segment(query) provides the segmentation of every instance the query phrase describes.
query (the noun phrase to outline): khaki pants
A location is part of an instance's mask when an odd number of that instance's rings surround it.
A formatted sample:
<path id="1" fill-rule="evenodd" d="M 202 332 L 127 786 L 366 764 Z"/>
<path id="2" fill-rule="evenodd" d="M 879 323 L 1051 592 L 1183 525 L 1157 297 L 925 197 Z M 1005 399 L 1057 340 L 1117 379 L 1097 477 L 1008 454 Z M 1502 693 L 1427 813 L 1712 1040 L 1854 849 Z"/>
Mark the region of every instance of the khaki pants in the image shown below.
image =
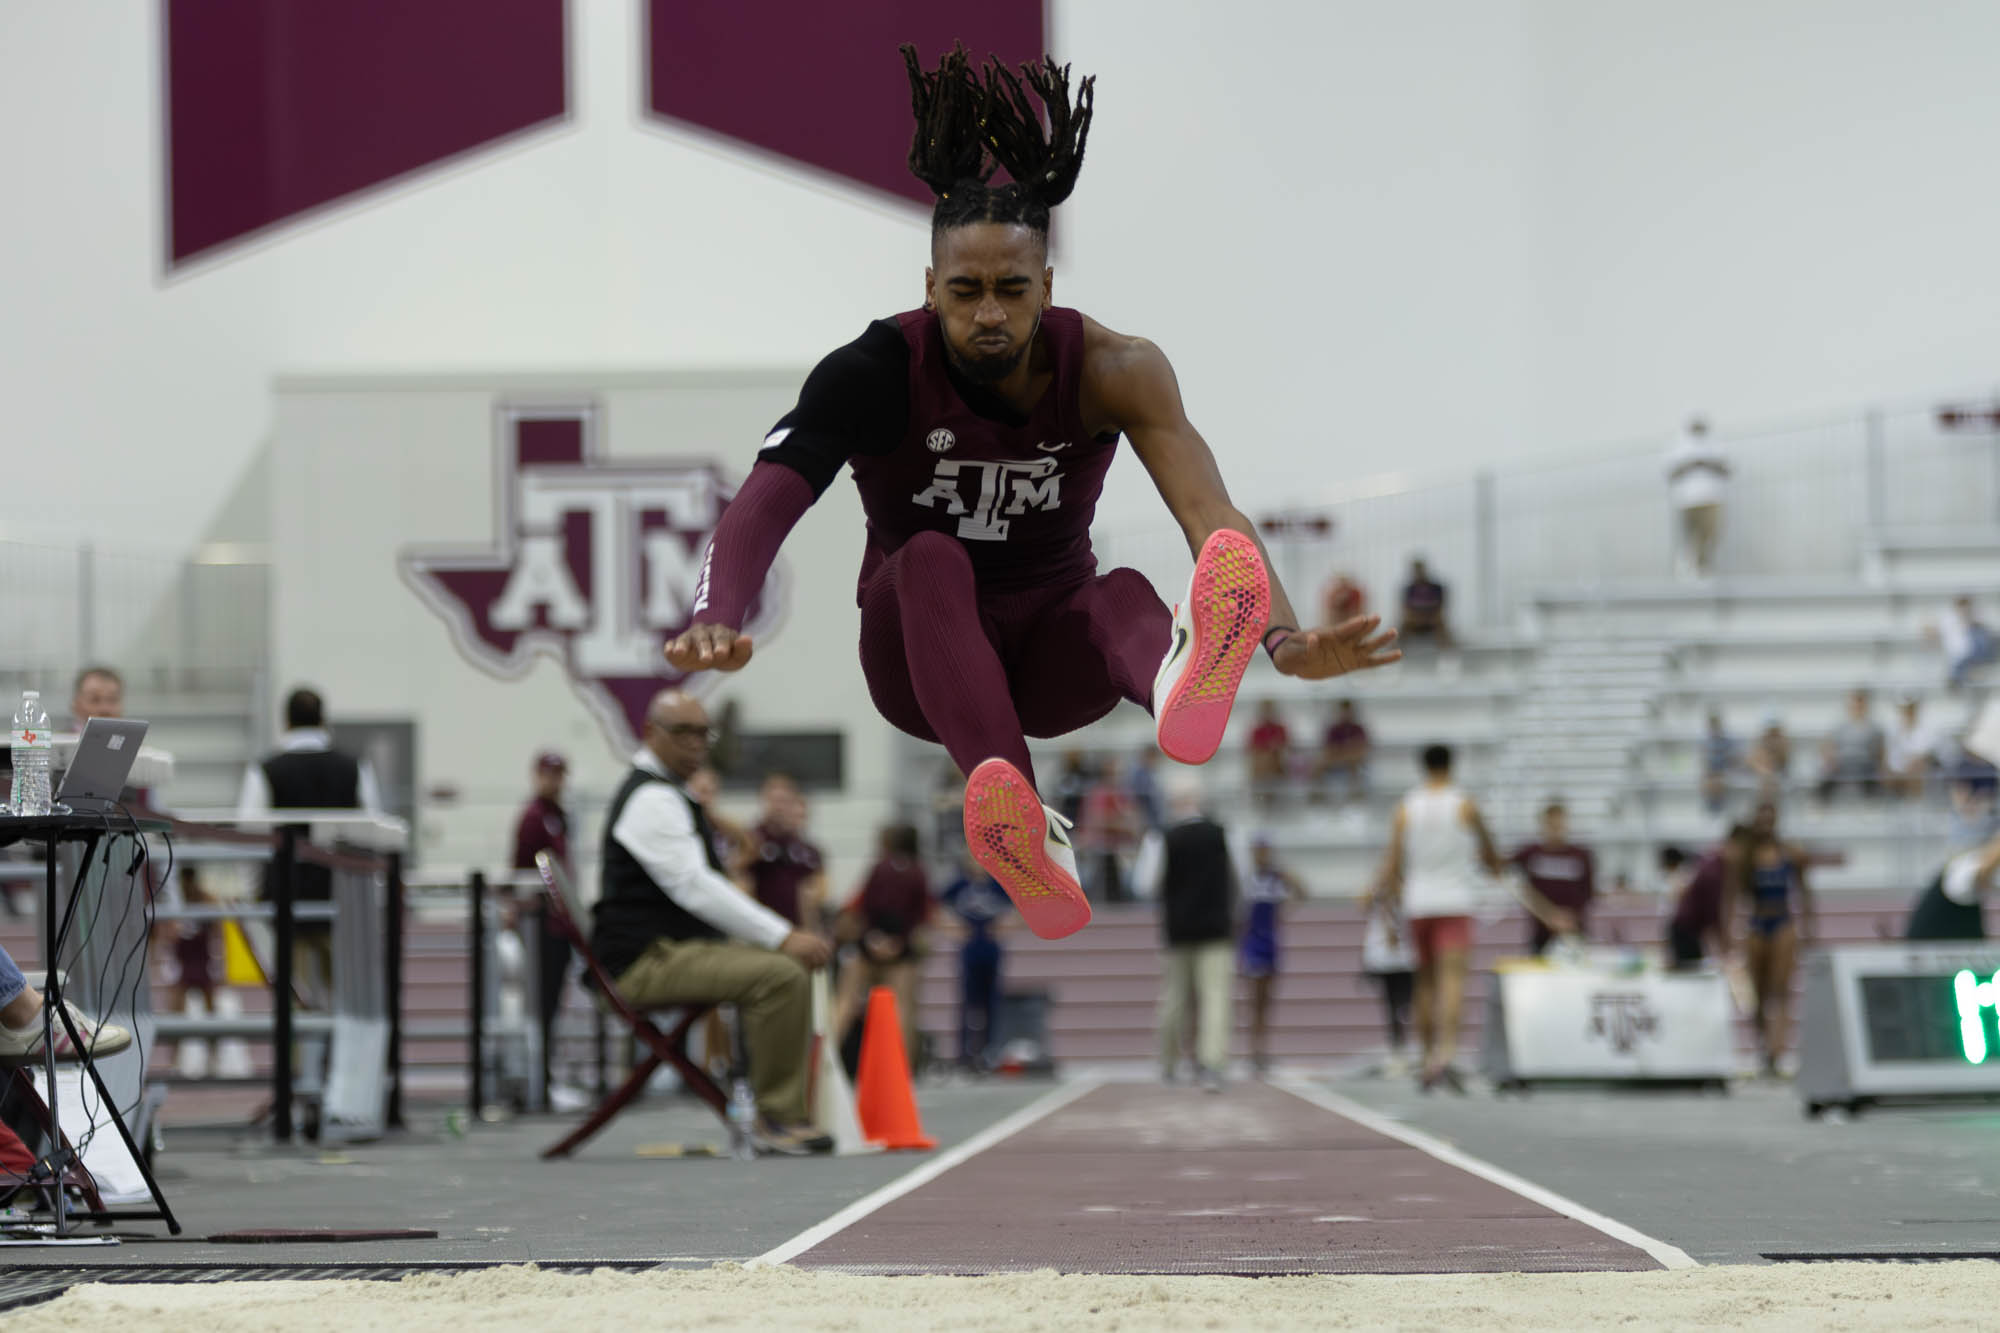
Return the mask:
<path id="1" fill-rule="evenodd" d="M 738 941 L 716 940 L 675 941 L 663 939 L 657 941 L 617 979 L 618 992 L 637 1009 L 696 1003 L 731 1003 L 739 1010 L 750 1062 L 749 1075 L 761 1113 L 780 1126 L 808 1122 L 807 1089 L 810 1037 L 810 988 L 806 971 L 786 955 Z"/>
<path id="2" fill-rule="evenodd" d="M 1171 1073 L 1178 1063 L 1186 1029 L 1188 998 L 1192 990 L 1196 1009 L 1197 1026 L 1196 1059 L 1202 1069 L 1220 1075 L 1226 1070 L 1232 1022 L 1234 944 L 1226 939 L 1191 945 L 1170 945 L 1163 954 L 1163 985 L 1159 1006 L 1159 1045 L 1162 1070 Z"/>
<path id="3" fill-rule="evenodd" d="M 1719 502 L 1688 506 L 1681 511 L 1684 553 L 1697 573 L 1706 574 L 1712 570 L 1715 552 L 1720 536 L 1722 506 Z"/>

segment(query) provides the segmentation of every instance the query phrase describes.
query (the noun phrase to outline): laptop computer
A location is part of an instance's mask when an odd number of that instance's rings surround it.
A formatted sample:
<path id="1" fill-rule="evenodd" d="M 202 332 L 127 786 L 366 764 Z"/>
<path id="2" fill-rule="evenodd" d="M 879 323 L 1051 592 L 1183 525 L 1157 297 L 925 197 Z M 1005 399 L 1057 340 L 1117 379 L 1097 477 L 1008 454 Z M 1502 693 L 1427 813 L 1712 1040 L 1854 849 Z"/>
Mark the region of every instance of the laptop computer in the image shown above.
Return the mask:
<path id="1" fill-rule="evenodd" d="M 95 814 L 108 809 L 119 800 L 150 724 L 141 720 L 92 718 L 86 722 L 55 797 L 56 803 L 74 812 Z"/>

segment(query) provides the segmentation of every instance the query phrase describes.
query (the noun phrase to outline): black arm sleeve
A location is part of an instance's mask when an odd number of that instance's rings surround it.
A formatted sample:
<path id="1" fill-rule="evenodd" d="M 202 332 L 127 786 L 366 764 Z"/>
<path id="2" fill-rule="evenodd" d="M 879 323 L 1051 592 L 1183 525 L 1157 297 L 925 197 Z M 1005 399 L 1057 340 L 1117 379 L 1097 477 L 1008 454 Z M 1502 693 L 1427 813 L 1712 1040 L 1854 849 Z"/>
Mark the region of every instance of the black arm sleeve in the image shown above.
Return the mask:
<path id="1" fill-rule="evenodd" d="M 890 453 L 901 441 L 908 419 L 909 347 L 894 319 L 872 322 L 859 338 L 827 355 L 806 378 L 797 405 L 776 423 L 760 451 L 759 460 L 781 463 L 802 475 L 812 485 L 815 497 L 824 492 L 852 456 Z"/>

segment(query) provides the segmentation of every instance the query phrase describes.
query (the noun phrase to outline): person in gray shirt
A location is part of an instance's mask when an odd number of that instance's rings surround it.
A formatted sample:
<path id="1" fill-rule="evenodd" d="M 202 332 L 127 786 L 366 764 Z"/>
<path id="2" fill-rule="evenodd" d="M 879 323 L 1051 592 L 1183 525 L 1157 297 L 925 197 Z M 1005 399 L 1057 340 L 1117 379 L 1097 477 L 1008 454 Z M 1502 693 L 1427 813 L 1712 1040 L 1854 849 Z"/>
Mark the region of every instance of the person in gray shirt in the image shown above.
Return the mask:
<path id="1" fill-rule="evenodd" d="M 1885 761 L 1885 735 L 1871 716 L 1871 702 L 1868 690 L 1857 688 L 1849 695 L 1846 718 L 1834 728 L 1822 745 L 1822 772 L 1817 791 L 1821 803 L 1829 802 L 1842 787 L 1850 788 L 1869 798 L 1881 795 Z"/>

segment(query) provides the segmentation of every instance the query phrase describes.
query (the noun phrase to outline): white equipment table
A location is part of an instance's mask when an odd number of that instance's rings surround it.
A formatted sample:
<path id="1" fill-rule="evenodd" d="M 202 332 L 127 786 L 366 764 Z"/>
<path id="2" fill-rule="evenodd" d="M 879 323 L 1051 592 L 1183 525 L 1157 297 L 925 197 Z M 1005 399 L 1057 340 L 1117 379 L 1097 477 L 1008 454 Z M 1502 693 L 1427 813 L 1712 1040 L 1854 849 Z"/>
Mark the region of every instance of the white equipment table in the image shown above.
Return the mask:
<path id="1" fill-rule="evenodd" d="M 1616 957 L 1600 954 L 1574 965 L 1553 964 L 1534 959 L 1502 960 L 1495 969 L 1488 997 L 1483 1058 L 1485 1073 L 1501 1088 L 1519 1088 L 1538 1080 L 1652 1081 L 1693 1082 L 1725 1088 L 1736 1067 L 1732 1030 L 1734 1009 L 1727 980 L 1719 973 L 1633 970 L 1619 966 Z"/>

